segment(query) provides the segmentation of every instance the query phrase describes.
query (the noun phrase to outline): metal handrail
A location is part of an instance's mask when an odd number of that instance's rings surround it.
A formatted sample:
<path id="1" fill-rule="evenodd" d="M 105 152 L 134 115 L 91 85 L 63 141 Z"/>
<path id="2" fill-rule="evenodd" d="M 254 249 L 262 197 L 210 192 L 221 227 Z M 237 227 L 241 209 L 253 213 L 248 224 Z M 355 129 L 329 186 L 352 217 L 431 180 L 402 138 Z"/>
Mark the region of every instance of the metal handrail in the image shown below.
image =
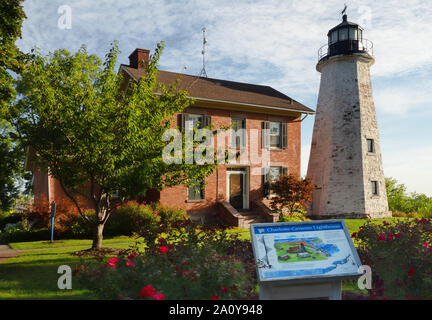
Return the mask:
<path id="1" fill-rule="evenodd" d="M 373 42 L 367 39 L 363 39 L 361 40 L 357 40 L 358 42 L 358 51 L 353 51 L 356 52 L 366 52 L 373 56 Z M 320 61 L 325 58 L 329 55 L 329 45 L 327 44 L 319 48 L 318 53 L 318 61 Z M 349 41 L 351 40 L 346 40 Z"/>

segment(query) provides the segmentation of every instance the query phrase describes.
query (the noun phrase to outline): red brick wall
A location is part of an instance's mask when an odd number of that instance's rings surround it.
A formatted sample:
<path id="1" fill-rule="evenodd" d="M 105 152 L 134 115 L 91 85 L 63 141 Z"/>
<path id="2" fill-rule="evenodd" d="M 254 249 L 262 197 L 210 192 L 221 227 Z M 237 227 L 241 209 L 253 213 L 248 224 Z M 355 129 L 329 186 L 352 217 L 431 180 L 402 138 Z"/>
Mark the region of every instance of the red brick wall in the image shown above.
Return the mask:
<path id="1" fill-rule="evenodd" d="M 300 176 L 301 126 L 300 119 L 284 116 L 277 116 L 247 112 L 235 112 L 227 110 L 202 108 L 193 106 L 184 111 L 188 113 L 204 114 L 211 117 L 211 122 L 215 129 L 225 126 L 231 126 L 231 117 L 241 116 L 246 118 L 246 129 L 258 129 L 258 153 L 261 157 L 261 130 L 263 121 L 272 121 L 287 122 L 287 134 L 288 138 L 287 149 L 273 150 L 270 151 L 270 166 L 276 166 L 287 167 L 289 173 L 293 173 Z M 184 186 L 178 186 L 162 190 L 160 194 L 160 201 L 162 205 L 186 209 L 191 214 L 199 214 L 213 211 L 216 201 L 226 201 L 227 187 L 226 165 L 220 165 L 216 172 L 206 178 L 205 195 L 205 201 L 187 201 L 187 188 Z M 249 201 L 258 200 L 263 200 L 263 176 L 250 174 L 253 169 L 262 167 L 261 164 L 253 164 L 249 168 Z M 179 125 L 177 116 L 174 125 Z M 249 152 L 250 155 L 250 146 L 248 142 Z"/>
<path id="2" fill-rule="evenodd" d="M 185 112 L 191 113 L 204 114 L 211 117 L 211 121 L 214 127 L 218 128 L 231 125 L 231 117 L 246 117 L 246 129 L 258 129 L 258 153 L 261 157 L 261 130 L 263 121 L 274 121 L 287 122 L 288 149 L 279 150 L 271 150 L 270 153 L 271 166 L 278 166 L 287 167 L 289 173 L 293 173 L 300 176 L 300 163 L 301 123 L 298 118 L 283 116 L 277 116 L 247 112 L 235 112 L 227 110 L 193 107 L 188 108 Z M 206 178 L 205 195 L 205 200 L 192 202 L 187 200 L 187 188 L 182 185 L 164 189 L 160 192 L 150 192 L 148 200 L 156 200 L 159 198 L 162 205 L 180 208 L 187 210 L 191 214 L 200 214 L 213 211 L 216 201 L 226 201 L 227 186 L 226 165 L 220 165 L 217 170 L 210 176 Z M 48 191 L 48 174 L 35 169 L 34 176 L 35 206 L 49 210 L 48 202 L 55 200 L 59 209 L 75 212 L 78 211 L 72 202 L 64 193 L 58 181 L 51 178 Z M 249 170 L 249 201 L 258 200 L 263 200 L 267 202 L 263 197 L 263 178 L 259 175 L 251 175 L 250 173 L 253 168 L 260 168 L 261 164 L 252 164 Z M 80 204 L 87 208 L 91 208 L 91 203 L 84 199 L 80 199 Z M 176 116 L 173 126 L 178 126 L 178 117 Z M 226 142 L 228 146 L 228 137 Z"/>

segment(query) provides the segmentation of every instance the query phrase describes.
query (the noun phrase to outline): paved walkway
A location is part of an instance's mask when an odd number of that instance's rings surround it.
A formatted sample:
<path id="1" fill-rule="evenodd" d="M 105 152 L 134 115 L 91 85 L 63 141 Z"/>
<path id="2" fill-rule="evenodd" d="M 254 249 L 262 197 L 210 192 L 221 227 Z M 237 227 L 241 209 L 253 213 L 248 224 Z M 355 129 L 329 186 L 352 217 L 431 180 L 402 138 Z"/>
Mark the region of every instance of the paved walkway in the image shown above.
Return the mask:
<path id="1" fill-rule="evenodd" d="M 8 245 L 0 245 L 0 262 L 1 262 L 9 258 L 11 258 L 19 255 L 19 252 L 15 250 L 14 250 Z"/>
<path id="2" fill-rule="evenodd" d="M 24 249 L 20 250 L 16 250 L 12 249 L 9 245 L 0 245 L 0 262 L 10 258 L 15 257 L 19 255 L 19 253 L 31 251 L 49 250 L 58 249 L 78 248 L 79 247 L 88 247 L 91 245 L 82 245 L 66 246 L 58 247 L 40 248 Z M 106 246 L 124 244 L 132 244 L 132 242 L 120 242 L 118 243 L 109 243 L 104 246 Z"/>

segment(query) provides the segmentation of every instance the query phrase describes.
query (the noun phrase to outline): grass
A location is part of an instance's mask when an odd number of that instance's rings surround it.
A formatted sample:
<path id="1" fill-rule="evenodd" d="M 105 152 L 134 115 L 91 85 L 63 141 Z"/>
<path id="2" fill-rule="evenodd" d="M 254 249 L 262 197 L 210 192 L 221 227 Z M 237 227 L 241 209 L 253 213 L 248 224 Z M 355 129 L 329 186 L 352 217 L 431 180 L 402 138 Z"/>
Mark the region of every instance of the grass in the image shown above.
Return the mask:
<path id="1" fill-rule="evenodd" d="M 46 240 L 44 241 L 24 242 L 10 243 L 9 245 L 12 249 L 17 250 L 38 249 L 55 248 L 62 247 L 85 246 L 91 246 L 93 240 L 85 240 L 73 239 L 71 240 L 56 240 L 52 243 Z M 119 236 L 111 238 L 107 239 L 104 239 L 103 244 L 123 243 L 132 243 L 136 241 L 142 240 L 142 238 L 129 237 L 125 236 Z"/>

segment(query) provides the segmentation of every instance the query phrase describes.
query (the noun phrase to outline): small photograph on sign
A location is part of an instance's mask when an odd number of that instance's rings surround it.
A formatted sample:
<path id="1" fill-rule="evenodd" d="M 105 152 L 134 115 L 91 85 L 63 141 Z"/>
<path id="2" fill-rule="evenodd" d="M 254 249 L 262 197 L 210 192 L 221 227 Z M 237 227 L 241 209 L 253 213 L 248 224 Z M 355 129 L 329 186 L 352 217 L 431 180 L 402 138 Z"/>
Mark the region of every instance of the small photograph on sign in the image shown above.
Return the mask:
<path id="1" fill-rule="evenodd" d="M 353 251 L 343 225 L 340 221 L 330 223 L 284 224 L 277 224 L 252 227 L 255 255 L 261 280 L 289 279 L 305 277 L 338 276 L 356 274 L 360 263 L 357 258 L 357 254 Z"/>

